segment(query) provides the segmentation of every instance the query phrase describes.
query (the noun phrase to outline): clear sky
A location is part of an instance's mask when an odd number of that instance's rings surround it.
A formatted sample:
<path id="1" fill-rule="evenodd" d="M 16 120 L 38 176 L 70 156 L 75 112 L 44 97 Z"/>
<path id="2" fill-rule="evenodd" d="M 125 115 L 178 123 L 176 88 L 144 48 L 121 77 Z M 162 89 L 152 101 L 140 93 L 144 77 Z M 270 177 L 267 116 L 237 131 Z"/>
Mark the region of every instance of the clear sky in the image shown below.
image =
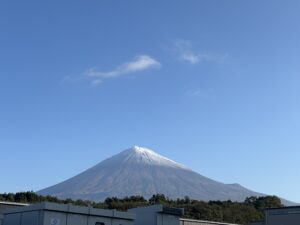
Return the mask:
<path id="1" fill-rule="evenodd" d="M 0 192 L 35 191 L 60 182 L 133 145 L 148 147 L 163 155 L 188 166 L 201 174 L 225 183 L 237 183 L 256 191 L 280 196 L 300 203 L 300 24 L 300 0 L 165 0 L 146 0 L 34 1 L 2 0 L 0 4 L 0 104 Z"/>

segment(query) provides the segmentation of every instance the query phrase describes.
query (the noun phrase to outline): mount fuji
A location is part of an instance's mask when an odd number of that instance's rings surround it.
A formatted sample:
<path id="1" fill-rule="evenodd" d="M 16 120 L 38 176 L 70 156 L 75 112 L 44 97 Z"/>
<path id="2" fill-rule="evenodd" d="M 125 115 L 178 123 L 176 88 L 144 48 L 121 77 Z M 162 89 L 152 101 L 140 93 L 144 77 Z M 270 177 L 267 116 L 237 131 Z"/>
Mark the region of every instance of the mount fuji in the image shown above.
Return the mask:
<path id="1" fill-rule="evenodd" d="M 163 194 L 172 199 L 181 198 L 188 196 L 192 199 L 205 200 L 203 201 L 214 200 L 221 200 L 244 201 L 246 197 L 253 196 L 263 196 L 264 194 L 258 193 L 245 188 L 238 184 L 226 184 L 212 180 L 197 173 L 185 166 L 158 154 L 151 150 L 143 147 L 135 146 L 107 159 L 80 174 L 60 183 L 42 190 L 38 192 L 39 194 L 56 196 L 62 198 L 83 199 L 97 201 L 101 201 L 108 197 L 122 197 L 138 195 L 149 198 L 154 194 Z"/>

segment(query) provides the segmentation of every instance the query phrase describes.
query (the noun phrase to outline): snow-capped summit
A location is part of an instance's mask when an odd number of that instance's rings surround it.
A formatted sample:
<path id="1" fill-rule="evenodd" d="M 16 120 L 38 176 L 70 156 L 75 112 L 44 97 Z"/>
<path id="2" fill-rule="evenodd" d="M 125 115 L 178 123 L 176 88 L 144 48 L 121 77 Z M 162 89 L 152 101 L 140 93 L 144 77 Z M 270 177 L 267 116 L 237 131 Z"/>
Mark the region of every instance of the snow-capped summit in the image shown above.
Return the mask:
<path id="1" fill-rule="evenodd" d="M 121 157 L 122 157 L 123 161 L 127 161 L 129 163 L 139 163 L 143 164 L 163 166 L 177 168 L 188 169 L 188 168 L 168 158 L 158 154 L 152 150 L 144 147 L 134 146 L 122 152 L 118 155 L 115 155 Z"/>
<path id="2" fill-rule="evenodd" d="M 253 196 L 261 196 L 262 194 L 254 192 L 236 184 L 226 184 L 218 182 L 203 176 L 172 160 L 158 154 L 147 148 L 135 146 L 126 150 L 103 161 L 91 168 L 78 175 L 58 184 L 38 192 L 43 195 L 51 195 L 63 198 L 84 199 L 98 201 L 103 200 L 108 197 L 123 197 L 135 195 L 139 195 L 148 198 L 155 194 L 164 194 L 168 197 L 174 199 L 188 196 L 193 199 L 206 200 L 222 200 L 243 201 L 246 197 Z"/>
<path id="3" fill-rule="evenodd" d="M 130 148 L 128 149 L 132 151 L 133 151 L 138 154 L 149 153 L 150 152 L 154 152 L 154 151 L 144 147 L 136 146 L 136 145 Z"/>

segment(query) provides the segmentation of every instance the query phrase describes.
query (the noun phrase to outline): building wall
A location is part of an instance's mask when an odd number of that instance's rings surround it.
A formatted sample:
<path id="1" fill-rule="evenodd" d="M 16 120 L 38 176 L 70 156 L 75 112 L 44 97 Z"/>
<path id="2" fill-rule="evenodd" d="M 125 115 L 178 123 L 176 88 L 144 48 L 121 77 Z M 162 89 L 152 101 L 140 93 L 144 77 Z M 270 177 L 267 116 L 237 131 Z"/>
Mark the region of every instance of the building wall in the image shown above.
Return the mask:
<path id="1" fill-rule="evenodd" d="M 157 225 L 180 225 L 180 222 L 178 217 L 173 215 L 163 214 L 157 214 Z"/>
<path id="2" fill-rule="evenodd" d="M 0 213 L 1 215 L 3 211 L 7 209 L 18 207 L 22 207 L 27 205 L 25 204 L 14 203 L 8 202 L 0 202 Z"/>
<path id="3" fill-rule="evenodd" d="M 30 212 L 18 213 L 10 214 L 6 215 L 3 222 L 3 225 L 40 225 L 41 217 L 40 212 L 38 211 L 34 211 Z"/>
<path id="4" fill-rule="evenodd" d="M 300 225 L 300 207 L 288 207 L 286 208 L 277 209 L 267 210 L 266 213 L 266 225 Z"/>
<path id="5" fill-rule="evenodd" d="M 184 212 L 180 209 L 165 207 L 162 205 L 153 205 L 151 206 L 144 207 L 129 209 L 128 211 L 136 214 L 136 218 L 134 222 L 134 225 L 180 225 L 179 218 L 180 220 L 180 215 Z"/>
<path id="6" fill-rule="evenodd" d="M 21 213 L 17 213 L 15 214 L 10 214 L 5 216 L 3 222 L 4 225 L 17 224 L 19 225 L 21 220 Z"/>
<path id="7" fill-rule="evenodd" d="M 136 218 L 134 222 L 134 225 L 156 225 L 156 213 L 149 212 L 138 208 L 134 209 L 132 209 L 128 211 L 132 212 L 136 214 Z"/>
<path id="8" fill-rule="evenodd" d="M 98 216 L 86 215 L 71 213 L 67 213 L 51 211 L 33 211 L 29 212 L 24 212 L 20 213 L 8 214 L 5 216 L 4 225 L 95 225 L 97 221 L 106 225 L 133 225 L 133 221 L 115 218 L 102 217 Z"/>
<path id="9" fill-rule="evenodd" d="M 27 204 L 18 203 L 12 202 L 7 202 L 1 201 L 0 204 L 0 225 L 4 225 L 3 224 L 4 217 L 3 214 L 2 214 L 4 210 L 12 208 L 27 206 Z"/>

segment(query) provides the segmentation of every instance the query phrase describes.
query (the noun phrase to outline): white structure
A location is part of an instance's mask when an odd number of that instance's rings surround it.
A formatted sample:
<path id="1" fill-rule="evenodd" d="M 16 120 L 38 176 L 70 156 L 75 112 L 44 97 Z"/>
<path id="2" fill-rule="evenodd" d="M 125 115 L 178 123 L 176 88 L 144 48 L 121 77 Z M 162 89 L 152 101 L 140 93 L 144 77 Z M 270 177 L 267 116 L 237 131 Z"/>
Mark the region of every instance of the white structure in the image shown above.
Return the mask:
<path id="1" fill-rule="evenodd" d="M 134 225 L 180 225 L 180 217 L 183 215 L 184 211 L 183 209 L 174 208 L 166 207 L 162 205 L 152 205 L 152 206 L 136 208 L 127 211 L 132 212 L 136 214 L 136 219 L 134 223 Z"/>
<path id="2" fill-rule="evenodd" d="M 160 205 L 155 205 L 130 209 L 126 212 L 122 212 L 114 210 L 110 210 L 98 209 L 90 207 L 82 207 L 69 204 L 60 204 L 45 202 L 38 204 L 26 206 L 26 204 L 17 204 L 17 206 L 25 206 L 27 207 L 9 208 L 3 212 L 4 217 L 3 218 L 2 224 L 0 220 L 0 225 L 237 225 L 238 224 L 234 224 L 197 220 L 180 218 L 184 215 L 184 209 L 167 207 Z M 17 207 L 12 203 L 8 203 L 13 207 Z M 279 224 L 282 225 L 288 225 L 286 224 Z"/>
<path id="3" fill-rule="evenodd" d="M 135 218 L 134 214 L 129 213 L 125 212 L 121 212 L 114 210 L 109 210 L 97 209 L 90 207 L 81 207 L 68 204 L 69 205 L 45 202 L 38 204 L 20 208 L 11 209 L 4 211 L 4 218 L 3 225 L 133 225 L 134 220 Z"/>
<path id="4" fill-rule="evenodd" d="M 180 221 L 180 225 L 239 225 L 237 224 L 226 223 L 220 222 L 208 221 L 200 220 L 196 220 L 181 218 Z"/>

